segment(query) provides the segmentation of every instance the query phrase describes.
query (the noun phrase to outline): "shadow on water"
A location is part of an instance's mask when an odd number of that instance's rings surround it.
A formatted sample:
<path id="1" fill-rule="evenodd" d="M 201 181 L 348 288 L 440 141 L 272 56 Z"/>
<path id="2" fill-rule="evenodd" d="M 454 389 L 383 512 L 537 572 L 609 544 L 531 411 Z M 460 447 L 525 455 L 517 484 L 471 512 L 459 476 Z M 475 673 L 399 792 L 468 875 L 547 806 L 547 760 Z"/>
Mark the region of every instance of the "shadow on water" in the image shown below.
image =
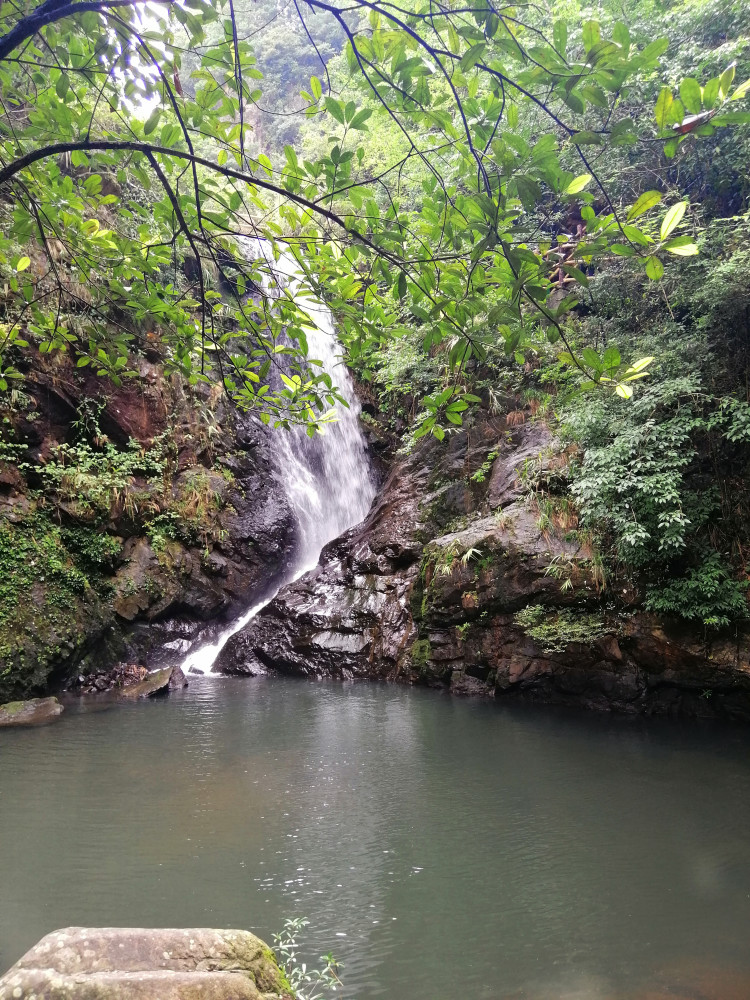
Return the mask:
<path id="1" fill-rule="evenodd" d="M 345 997 L 438 1000 L 458 995 L 476 1000 L 750 1000 L 750 735 L 746 729 L 459 700 L 434 692 L 369 684 L 312 683 L 278 678 L 199 678 L 164 701 L 112 707 L 107 711 L 69 708 L 57 725 L 41 730 L 0 732 L 0 969 L 4 969 L 45 933 L 64 925 L 247 926 L 269 939 L 288 916 L 306 915 L 311 922 L 304 946 L 308 962 L 331 950 L 344 964 Z"/>

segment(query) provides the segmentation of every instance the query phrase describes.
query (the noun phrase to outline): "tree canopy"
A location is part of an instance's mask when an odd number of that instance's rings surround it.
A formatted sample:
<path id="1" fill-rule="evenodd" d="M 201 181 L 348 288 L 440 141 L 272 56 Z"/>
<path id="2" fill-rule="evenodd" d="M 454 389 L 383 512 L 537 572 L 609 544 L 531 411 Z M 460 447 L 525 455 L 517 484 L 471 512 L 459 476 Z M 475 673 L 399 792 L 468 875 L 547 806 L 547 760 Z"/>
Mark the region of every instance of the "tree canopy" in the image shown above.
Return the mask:
<path id="1" fill-rule="evenodd" d="M 62 351 L 116 381 L 130 376 L 136 355 L 152 349 L 189 381 L 217 380 L 242 407 L 255 407 L 266 422 L 305 421 L 313 431 L 324 423 L 338 399 L 334 383 L 306 351 L 304 294 L 323 298 L 333 310 L 347 356 L 361 364 L 384 343 L 417 328 L 425 351 L 444 351 L 449 383 L 426 399 L 418 433 L 443 434 L 475 398 L 463 374 L 492 347 L 519 358 L 534 341 L 563 342 L 560 360 L 580 372 L 584 385 L 601 384 L 627 398 L 648 369 L 649 357 L 623 359 L 618 348 L 575 350 L 565 320 L 600 262 L 629 257 L 659 282 L 667 259 L 698 253 L 688 197 L 660 183 L 622 194 L 607 166 L 649 149 L 670 162 L 720 130 L 747 123 L 750 82 L 735 78 L 734 63 L 713 74 L 665 72 L 668 37 L 646 37 L 615 17 L 551 17 L 536 8 L 475 0 L 460 3 L 302 0 L 249 12 L 232 0 L 50 0 L 24 7 L 8 0 L 0 5 L 0 193 L 4 222 L 0 253 L 5 282 L 0 353 L 0 391 L 22 377 L 28 351 Z M 295 261 L 304 283 L 296 297 L 278 280 L 273 262 L 282 253 Z M 301 114 L 304 124 L 281 151 L 278 119 Z M 278 66 L 269 94 L 257 56 L 272 31 L 265 55 Z M 284 34 L 293 53 L 305 47 L 307 58 L 283 59 Z M 299 98 L 291 98 L 295 68 Z"/>

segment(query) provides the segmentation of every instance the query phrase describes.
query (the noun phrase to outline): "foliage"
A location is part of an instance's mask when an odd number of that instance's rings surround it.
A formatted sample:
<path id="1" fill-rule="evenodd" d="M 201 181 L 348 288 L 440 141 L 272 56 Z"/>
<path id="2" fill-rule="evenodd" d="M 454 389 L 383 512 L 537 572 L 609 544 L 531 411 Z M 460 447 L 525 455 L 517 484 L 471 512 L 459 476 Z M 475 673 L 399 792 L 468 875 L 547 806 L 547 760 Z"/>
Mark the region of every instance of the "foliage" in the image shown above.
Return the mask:
<path id="1" fill-rule="evenodd" d="M 750 453 L 750 407 L 745 397 L 746 365 L 735 348 L 731 360 L 725 353 L 740 327 L 726 322 L 743 283 L 719 283 L 707 262 L 686 282 L 673 282 L 672 304 L 640 293 L 639 328 L 630 334 L 642 351 L 658 344 L 659 358 L 649 381 L 625 409 L 604 396 L 569 396 L 561 407 L 564 434 L 579 448 L 570 468 L 570 491 L 576 502 L 580 524 L 597 538 L 613 569 L 639 582 L 647 609 L 718 627 L 746 616 L 745 562 L 748 506 L 745 483 Z M 608 334 L 623 328 L 638 292 L 638 283 L 626 278 L 616 286 L 594 286 L 593 310 L 580 330 Z M 723 276 L 740 273 L 730 247 L 730 260 L 718 267 Z"/>
<path id="2" fill-rule="evenodd" d="M 305 918 L 286 918 L 282 932 L 273 936 L 280 963 L 298 1000 L 320 1000 L 330 993 L 334 993 L 341 984 L 338 973 L 342 966 L 330 954 L 319 957 L 323 965 L 318 969 L 308 969 L 306 963 L 299 961 L 299 935 L 310 922 Z"/>
<path id="3" fill-rule="evenodd" d="M 60 536 L 65 546 L 79 564 L 90 574 L 98 571 L 111 569 L 120 555 L 122 547 L 121 539 L 101 531 L 84 526 L 65 526 L 60 529 Z"/>
<path id="4" fill-rule="evenodd" d="M 470 480 L 479 484 L 483 484 L 490 473 L 493 464 L 498 455 L 497 449 L 489 452 L 486 459 L 478 469 L 470 476 Z"/>
<path id="5" fill-rule="evenodd" d="M 139 502 L 130 488 L 136 475 L 160 483 L 164 470 L 164 460 L 143 448 L 132 439 L 124 451 L 109 441 L 99 450 L 84 442 L 74 444 L 62 443 L 53 448 L 52 458 L 42 466 L 40 472 L 46 493 L 62 504 L 67 504 L 76 515 L 85 517 L 89 515 L 97 519 L 112 516 L 113 509 L 128 504 L 133 510 Z"/>
<path id="6" fill-rule="evenodd" d="M 413 0 L 404 9 L 357 0 L 343 8 L 318 0 L 297 6 L 296 38 L 310 40 L 327 87 L 316 74 L 299 81 L 303 113 L 325 120 L 327 148 L 311 160 L 289 147 L 264 153 L 255 139 L 263 106 L 259 54 L 271 67 L 273 46 L 240 31 L 230 0 L 120 4 L 120 0 L 94 0 L 83 9 L 43 0 L 21 8 L 7 1 L 0 6 L 0 81 L 5 101 L 0 119 L 0 183 L 7 196 L 0 261 L 7 271 L 0 390 L 22 377 L 28 350 L 71 352 L 77 364 L 118 381 L 132 376 L 138 353 L 158 349 L 166 366 L 193 382 L 215 379 L 243 407 L 255 407 L 265 421 L 323 423 L 340 396 L 315 359 L 308 358 L 302 293 L 326 299 L 335 313 L 351 360 L 368 359 L 395 336 L 417 328 L 425 351 L 443 350 L 449 382 L 424 399 L 419 431 L 441 437 L 464 419 L 467 368 L 497 345 L 519 358 L 533 341 L 565 341 L 567 359 L 594 383 L 628 394 L 631 380 L 644 374 L 645 362 L 576 353 L 563 324 L 592 267 L 619 255 L 636 261 L 657 281 L 670 254 L 695 253 L 684 197 L 656 190 L 634 198 L 629 212 L 614 203 L 596 167 L 606 153 L 650 143 L 677 157 L 717 129 L 745 125 L 747 88 L 731 66 L 648 90 L 670 43 L 608 17 L 579 19 L 577 10 L 553 19 L 479 0 L 459 8 Z M 399 132 L 402 144 L 376 172 L 366 154 L 367 142 L 385 128 Z M 343 96 L 336 95 L 323 63 L 346 37 Z M 318 19 L 327 21 L 325 55 L 316 43 Z M 301 275 L 297 296 L 281 276 L 292 269 Z M 631 117 L 633 105 L 655 112 L 655 118 Z"/>
<path id="7" fill-rule="evenodd" d="M 529 605 L 514 615 L 514 621 L 547 652 L 563 652 L 572 644 L 592 645 L 606 633 L 602 614 L 566 609 L 554 611 L 539 605 Z"/>

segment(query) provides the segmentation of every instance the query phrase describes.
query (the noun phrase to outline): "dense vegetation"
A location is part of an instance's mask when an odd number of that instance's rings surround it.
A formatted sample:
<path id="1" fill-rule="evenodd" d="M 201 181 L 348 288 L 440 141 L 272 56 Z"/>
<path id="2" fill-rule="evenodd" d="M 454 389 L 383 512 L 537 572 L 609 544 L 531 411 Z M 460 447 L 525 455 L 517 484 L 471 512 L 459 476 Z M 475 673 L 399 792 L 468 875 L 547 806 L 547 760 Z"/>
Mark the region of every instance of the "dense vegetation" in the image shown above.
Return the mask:
<path id="1" fill-rule="evenodd" d="M 164 497 L 136 515 L 157 545 L 187 532 L 196 543 L 213 529 L 210 496 L 197 515 L 163 483 L 171 454 L 110 441 L 84 424 L 50 452 L 30 447 L 24 434 L 42 372 L 64 359 L 60 378 L 95 372 L 105 393 L 144 376 L 144 360 L 186 388 L 212 383 L 268 424 L 323 430 L 339 400 L 335 385 L 306 352 L 304 299 L 276 280 L 274 260 L 295 261 L 307 292 L 326 299 L 336 317 L 347 358 L 407 447 L 429 433 L 442 440 L 479 408 L 517 412 L 554 425 L 569 462 L 557 479 L 529 476 L 536 502 L 578 534 L 598 563 L 603 587 L 621 579 L 639 586 L 646 608 L 719 629 L 745 617 L 748 543 L 749 378 L 750 16 L 741 0 L 603 2 L 594 10 L 563 0 L 544 10 L 473 0 L 465 5 L 308 0 L 303 4 L 97 0 L 48 0 L 22 8 L 9 0 L 0 5 L 0 267 L 0 400 L 4 421 L 1 461 L 21 476 L 35 503 L 26 520 L 0 522 L 1 557 L 17 566 L 1 598 L 10 607 L 32 594 L 34 552 L 74 597 L 97 580 L 118 552 L 106 528 L 136 480 Z"/>

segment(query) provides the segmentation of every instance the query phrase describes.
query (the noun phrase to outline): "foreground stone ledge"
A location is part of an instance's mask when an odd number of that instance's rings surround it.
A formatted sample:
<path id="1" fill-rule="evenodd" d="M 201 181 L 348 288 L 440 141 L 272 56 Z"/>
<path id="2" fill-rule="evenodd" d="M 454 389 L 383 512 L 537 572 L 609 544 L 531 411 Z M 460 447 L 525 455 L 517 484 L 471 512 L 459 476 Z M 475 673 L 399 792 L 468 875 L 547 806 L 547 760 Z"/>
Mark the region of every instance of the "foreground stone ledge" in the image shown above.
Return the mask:
<path id="1" fill-rule="evenodd" d="M 73 927 L 49 933 L 0 979 L 0 1000 L 271 1000 L 294 995 L 271 949 L 254 935 L 244 930 L 180 929 L 79 928 Z"/>

